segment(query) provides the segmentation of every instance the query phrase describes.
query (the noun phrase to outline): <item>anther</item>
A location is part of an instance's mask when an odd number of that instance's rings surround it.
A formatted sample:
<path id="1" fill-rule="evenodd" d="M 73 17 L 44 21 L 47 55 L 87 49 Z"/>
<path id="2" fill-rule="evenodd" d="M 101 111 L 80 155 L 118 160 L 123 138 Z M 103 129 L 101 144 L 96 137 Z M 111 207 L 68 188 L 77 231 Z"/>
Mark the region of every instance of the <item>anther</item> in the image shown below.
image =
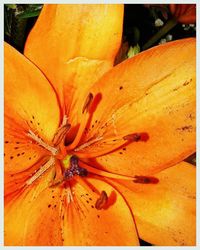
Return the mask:
<path id="1" fill-rule="evenodd" d="M 91 93 L 90 92 L 86 99 L 85 103 L 82 110 L 82 113 L 85 113 L 85 111 L 88 111 L 92 102 L 93 98 L 93 94 Z"/>
<path id="2" fill-rule="evenodd" d="M 53 139 L 53 144 L 56 146 L 63 140 L 66 134 L 69 130 L 71 127 L 72 126 L 68 123 L 68 119 L 66 115 L 64 115 L 63 120 L 61 125 L 58 129 L 56 134 L 55 135 Z"/>
<path id="3" fill-rule="evenodd" d="M 132 142 L 136 142 L 140 140 L 141 138 L 141 134 L 139 133 L 132 133 L 134 134 L 130 134 L 123 137 L 124 140 L 127 140 Z"/>
<path id="4" fill-rule="evenodd" d="M 95 208 L 98 210 L 99 210 L 103 209 L 106 204 L 108 200 L 108 197 L 106 192 L 104 191 L 102 191 L 99 198 L 97 200 L 95 204 Z"/>
<path id="5" fill-rule="evenodd" d="M 146 184 L 157 184 L 159 181 L 159 179 L 155 177 L 147 176 L 136 176 L 138 175 L 134 176 L 134 178 L 133 182 L 135 183 Z"/>

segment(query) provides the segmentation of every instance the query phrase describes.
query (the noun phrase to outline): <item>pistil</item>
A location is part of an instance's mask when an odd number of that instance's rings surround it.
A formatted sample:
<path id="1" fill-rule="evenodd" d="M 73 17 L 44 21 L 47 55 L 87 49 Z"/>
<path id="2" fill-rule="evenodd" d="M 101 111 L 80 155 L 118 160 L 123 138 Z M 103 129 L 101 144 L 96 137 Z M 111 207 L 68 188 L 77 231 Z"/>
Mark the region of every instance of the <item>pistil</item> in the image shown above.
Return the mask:
<path id="1" fill-rule="evenodd" d="M 65 168 L 64 173 L 64 179 L 67 180 L 71 179 L 72 178 L 76 175 L 78 175 L 82 177 L 83 177 L 87 176 L 88 172 L 85 168 L 79 166 L 79 162 L 78 157 L 77 157 L 74 155 L 69 158 L 69 156 L 68 155 L 66 160 L 65 158 L 63 162 Z"/>

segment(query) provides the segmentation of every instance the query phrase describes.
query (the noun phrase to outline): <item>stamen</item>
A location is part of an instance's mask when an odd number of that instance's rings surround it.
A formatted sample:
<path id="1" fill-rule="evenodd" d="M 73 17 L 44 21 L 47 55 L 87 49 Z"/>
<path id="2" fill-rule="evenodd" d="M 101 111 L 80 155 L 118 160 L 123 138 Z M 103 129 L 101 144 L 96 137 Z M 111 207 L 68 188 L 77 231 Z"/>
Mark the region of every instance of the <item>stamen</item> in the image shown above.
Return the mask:
<path id="1" fill-rule="evenodd" d="M 91 104 L 93 100 L 93 94 L 91 93 L 90 92 L 86 99 L 85 103 L 82 110 L 82 113 L 85 113 L 86 110 L 88 113 Z"/>
<path id="2" fill-rule="evenodd" d="M 123 137 L 124 140 L 133 141 L 131 142 L 136 142 L 140 140 L 141 138 L 141 134 L 139 133 L 133 133 L 135 134 L 130 134 Z"/>
<path id="3" fill-rule="evenodd" d="M 102 135 L 101 137 L 98 137 L 94 139 L 92 139 L 85 143 L 81 145 L 74 149 L 75 152 L 77 152 L 95 143 L 103 139 Z"/>
<path id="4" fill-rule="evenodd" d="M 58 130 L 53 139 L 53 141 L 52 141 L 55 146 L 59 145 L 60 143 L 64 138 L 66 134 L 69 130 L 71 127 L 72 126 L 68 123 L 68 119 L 66 115 L 64 115 L 63 120 L 61 125 L 58 129 Z"/>
<path id="5" fill-rule="evenodd" d="M 84 131 L 86 126 L 88 122 L 88 120 L 90 116 L 90 115 L 88 112 L 86 113 L 82 116 L 82 120 L 81 121 L 80 126 L 77 133 L 75 138 L 73 142 L 68 146 L 66 146 L 66 150 L 69 151 L 75 148 L 79 143 L 83 134 L 83 130 Z"/>
<path id="6" fill-rule="evenodd" d="M 30 179 L 26 181 L 26 185 L 30 185 L 37 179 L 46 171 L 52 166 L 55 165 L 55 159 L 52 155 L 49 160 L 45 165 L 41 166 L 41 167 Z"/>
<path id="7" fill-rule="evenodd" d="M 66 148 L 67 151 L 69 151 L 75 148 L 79 143 L 82 137 L 84 131 L 86 127 L 91 114 L 89 113 L 89 109 L 93 100 L 93 94 L 91 93 L 90 92 L 86 100 L 82 110 L 82 118 L 80 122 L 80 126 L 77 133 L 75 138 L 73 142 L 68 146 Z"/>
<path id="8" fill-rule="evenodd" d="M 99 210 L 103 209 L 106 204 L 108 200 L 108 197 L 106 192 L 104 191 L 102 191 L 99 198 L 97 200 L 95 204 L 95 208 L 98 210 Z"/>
<path id="9" fill-rule="evenodd" d="M 107 194 L 104 190 L 100 192 L 99 191 L 99 190 L 94 187 L 91 183 L 86 180 L 88 179 L 79 178 L 81 177 L 77 176 L 75 178 L 78 183 L 92 196 L 96 199 L 95 208 L 98 210 L 102 210 L 100 209 L 106 208 L 107 203 L 108 199 L 108 195 Z"/>
<path id="10" fill-rule="evenodd" d="M 135 180 L 133 180 L 134 183 L 149 184 L 157 184 L 159 181 L 159 179 L 155 177 L 149 176 L 136 176 L 138 175 L 134 176 Z"/>
<path id="11" fill-rule="evenodd" d="M 126 180 L 130 180 L 134 182 L 134 183 L 149 184 L 157 184 L 159 181 L 159 179 L 155 177 L 151 176 L 140 176 L 136 175 L 132 177 L 128 176 L 121 175 L 108 172 L 98 169 L 95 168 L 88 165 L 81 161 L 79 161 L 79 165 L 83 167 L 90 173 L 96 174 L 97 175 L 106 177 L 116 179 Z"/>
<path id="12" fill-rule="evenodd" d="M 49 187 L 53 187 L 57 186 L 63 182 L 64 178 L 61 178 L 53 180 L 49 183 Z"/>
<path id="13" fill-rule="evenodd" d="M 116 174 L 108 172 L 98 169 L 95 168 L 88 165 L 81 161 L 79 161 L 79 165 L 84 168 L 90 173 L 96 174 L 97 175 L 111 178 L 116 179 L 128 180 L 132 180 L 133 182 L 134 178 L 135 177 L 132 177 L 121 175 Z"/>
<path id="14" fill-rule="evenodd" d="M 41 138 L 36 135 L 30 130 L 29 129 L 28 136 L 31 138 L 41 146 L 52 153 L 52 155 L 54 155 L 58 154 L 59 150 L 58 149 L 51 146 L 45 143 Z"/>
<path id="15" fill-rule="evenodd" d="M 138 142 L 145 142 L 150 139 L 148 133 L 144 132 L 140 133 L 136 133 L 130 134 L 123 136 L 118 136 L 106 138 L 102 136 L 101 137 L 97 137 L 97 139 L 91 140 L 91 144 L 90 141 L 83 144 L 83 147 L 82 145 L 74 149 L 74 150 L 80 158 L 92 158 L 99 157 L 99 156 L 107 154 L 112 151 L 120 148 L 129 143 Z M 81 148 L 82 149 L 85 147 L 89 146 L 94 143 L 98 142 L 100 140 L 103 145 L 103 147 L 101 147 L 101 144 L 97 145 L 98 147 L 95 151 L 85 152 L 81 152 Z"/>
<path id="16" fill-rule="evenodd" d="M 59 128 L 59 129 L 55 135 L 53 139 L 53 143 L 55 146 L 59 145 L 64 138 L 66 134 L 69 130 L 71 127 L 71 125 L 69 124 L 67 124 L 63 126 Z"/>
<path id="17" fill-rule="evenodd" d="M 61 126 L 62 127 L 70 123 L 68 123 L 68 118 L 66 114 L 65 116 L 64 114 L 63 119 Z"/>
<path id="18" fill-rule="evenodd" d="M 74 178 L 81 186 L 85 188 L 86 191 L 87 189 L 88 193 L 90 193 L 91 195 L 95 195 L 94 194 L 99 196 L 100 194 L 100 193 L 92 184 L 87 181 L 87 179 L 82 178 L 79 176 L 75 176 Z"/>

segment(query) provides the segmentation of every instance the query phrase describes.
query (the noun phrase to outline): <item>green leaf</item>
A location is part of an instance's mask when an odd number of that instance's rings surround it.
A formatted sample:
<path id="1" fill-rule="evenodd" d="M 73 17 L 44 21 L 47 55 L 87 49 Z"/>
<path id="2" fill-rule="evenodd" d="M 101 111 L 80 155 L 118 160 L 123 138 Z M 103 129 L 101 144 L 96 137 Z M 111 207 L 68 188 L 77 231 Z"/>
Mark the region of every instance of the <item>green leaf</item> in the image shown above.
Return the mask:
<path id="1" fill-rule="evenodd" d="M 34 11 L 24 11 L 24 12 L 17 15 L 17 16 L 19 19 L 23 19 L 35 17 L 39 16 L 41 10 L 38 10 Z"/>
<path id="2" fill-rule="evenodd" d="M 9 9 L 13 9 L 14 11 L 17 7 L 17 5 L 15 4 L 5 4 L 5 6 Z"/>
<path id="3" fill-rule="evenodd" d="M 21 19 L 25 19 L 39 16 L 41 10 L 43 5 L 41 4 L 30 4 L 28 5 L 18 5 L 18 7 L 19 7 L 17 12 L 15 13 L 17 18 Z"/>

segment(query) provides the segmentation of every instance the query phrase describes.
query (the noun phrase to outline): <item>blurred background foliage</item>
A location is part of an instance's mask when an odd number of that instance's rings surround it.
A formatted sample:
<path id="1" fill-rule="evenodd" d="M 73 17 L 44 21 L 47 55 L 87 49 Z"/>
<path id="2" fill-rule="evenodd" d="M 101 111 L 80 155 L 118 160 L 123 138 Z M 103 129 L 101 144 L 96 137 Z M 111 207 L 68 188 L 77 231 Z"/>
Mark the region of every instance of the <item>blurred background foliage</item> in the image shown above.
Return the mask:
<path id="1" fill-rule="evenodd" d="M 12 45 L 14 47 L 21 52 L 23 52 L 24 45 L 28 34 L 33 26 L 39 15 L 42 8 L 42 4 L 5 4 L 4 7 L 4 37 L 5 41 Z"/>
<path id="2" fill-rule="evenodd" d="M 124 22 L 122 44 L 115 61 L 115 65 L 126 59 L 131 57 L 148 48 L 156 45 L 178 39 L 196 36 L 196 25 L 194 21 L 190 23 L 181 21 L 171 13 L 170 8 L 168 4 L 125 4 Z M 39 15 L 43 5 L 41 4 L 4 4 L 4 40 L 23 53 L 24 45 L 27 37 L 36 20 Z M 186 159 L 190 164 L 196 165 L 196 153 Z M 140 240 L 140 244 L 143 246 L 152 246 L 147 242 Z M 181 7 L 180 4 L 176 6 Z"/>
<path id="3" fill-rule="evenodd" d="M 165 4 L 125 4 L 124 25 L 124 29 L 121 49 L 115 62 L 118 63 L 125 59 L 133 56 L 143 50 L 157 44 L 188 37 L 192 37 L 196 36 L 196 27 L 195 23 L 187 24 L 175 22 L 173 26 L 165 29 L 168 23 L 173 17 L 170 11 L 169 5 Z M 42 4 L 4 4 L 4 30 L 5 40 L 21 52 L 23 52 L 24 44 L 27 36 L 38 17 L 42 8 Z M 156 33 L 161 33 L 159 38 L 152 43 L 152 38 Z M 153 44 L 148 45 L 149 41 Z"/>

